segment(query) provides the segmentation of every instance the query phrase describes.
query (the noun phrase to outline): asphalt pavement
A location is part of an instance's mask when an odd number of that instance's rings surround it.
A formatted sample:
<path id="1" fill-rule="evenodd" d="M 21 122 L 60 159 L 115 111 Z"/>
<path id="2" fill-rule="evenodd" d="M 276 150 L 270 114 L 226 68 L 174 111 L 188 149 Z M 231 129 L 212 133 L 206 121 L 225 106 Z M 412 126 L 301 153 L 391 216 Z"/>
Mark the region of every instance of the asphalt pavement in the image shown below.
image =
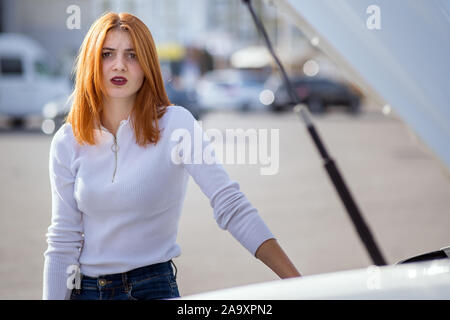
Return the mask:
<path id="1" fill-rule="evenodd" d="M 394 113 L 386 117 L 377 107 L 366 105 L 363 112 L 355 118 L 337 109 L 323 116 L 313 116 L 316 128 L 348 185 L 387 262 L 391 264 L 408 257 L 450 245 L 450 174 L 440 161 Z M 295 114 L 289 112 L 277 114 L 266 112 L 256 113 L 214 112 L 201 119 L 204 130 L 214 128 L 224 132 L 228 129 L 264 129 L 270 134 L 271 130 L 279 129 L 279 167 L 274 175 L 261 175 L 262 163 L 250 164 L 223 164 L 231 178 L 239 182 L 242 191 L 256 208 L 290 258 L 304 276 L 367 267 L 372 263 L 351 222 L 324 168 L 319 155 L 303 124 Z M 0 196 L 0 282 L 0 299 L 41 299 L 42 289 L 43 253 L 46 249 L 45 235 L 51 219 L 51 198 L 48 174 L 48 156 L 51 138 L 35 129 L 12 131 L 1 129 L 0 134 L 0 178 L 2 182 Z M 215 222 L 209 201 L 191 178 L 179 227 L 178 241 L 183 253 L 174 260 L 178 270 L 178 285 L 181 296 L 214 290 L 278 279 L 276 275 L 260 261 L 256 259 L 227 232 L 220 229 Z"/>

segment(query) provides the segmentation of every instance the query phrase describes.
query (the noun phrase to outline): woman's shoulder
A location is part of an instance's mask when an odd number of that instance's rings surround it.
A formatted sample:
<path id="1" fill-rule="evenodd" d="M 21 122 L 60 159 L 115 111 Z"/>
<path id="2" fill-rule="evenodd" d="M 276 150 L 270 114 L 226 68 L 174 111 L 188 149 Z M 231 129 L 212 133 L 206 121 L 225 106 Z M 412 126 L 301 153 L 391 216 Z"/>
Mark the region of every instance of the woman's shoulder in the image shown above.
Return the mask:
<path id="1" fill-rule="evenodd" d="M 52 149 L 57 150 L 58 150 L 65 149 L 63 150 L 73 149 L 75 145 L 76 140 L 74 136 L 71 124 L 66 122 L 54 133 L 51 144 Z"/>
<path id="2" fill-rule="evenodd" d="M 193 122 L 195 119 L 191 112 L 186 108 L 182 106 L 178 105 L 171 105 L 166 108 L 166 113 L 164 116 L 167 120 L 165 121 L 169 121 L 171 125 L 179 126 L 183 126 L 186 125 L 187 121 Z"/>
<path id="3" fill-rule="evenodd" d="M 177 115 L 184 115 L 187 113 L 191 114 L 192 115 L 190 111 L 186 108 L 184 106 L 178 105 L 171 105 L 166 107 L 167 112 L 171 112 Z"/>

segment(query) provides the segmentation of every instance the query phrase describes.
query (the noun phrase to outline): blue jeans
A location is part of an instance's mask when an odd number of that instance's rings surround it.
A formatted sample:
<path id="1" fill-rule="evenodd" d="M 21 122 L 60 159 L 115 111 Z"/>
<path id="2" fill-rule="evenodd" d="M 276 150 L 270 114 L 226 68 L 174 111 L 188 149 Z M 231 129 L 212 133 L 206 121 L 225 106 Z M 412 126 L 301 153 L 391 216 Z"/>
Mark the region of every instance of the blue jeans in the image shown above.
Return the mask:
<path id="1" fill-rule="evenodd" d="M 96 278 L 81 274 L 81 288 L 72 290 L 70 300 L 139 300 L 164 299 L 180 297 L 176 280 L 177 268 L 171 259 L 169 261 L 142 267 L 127 272 L 107 275 L 102 275 Z M 171 264 L 175 267 L 175 275 L 174 273 Z"/>

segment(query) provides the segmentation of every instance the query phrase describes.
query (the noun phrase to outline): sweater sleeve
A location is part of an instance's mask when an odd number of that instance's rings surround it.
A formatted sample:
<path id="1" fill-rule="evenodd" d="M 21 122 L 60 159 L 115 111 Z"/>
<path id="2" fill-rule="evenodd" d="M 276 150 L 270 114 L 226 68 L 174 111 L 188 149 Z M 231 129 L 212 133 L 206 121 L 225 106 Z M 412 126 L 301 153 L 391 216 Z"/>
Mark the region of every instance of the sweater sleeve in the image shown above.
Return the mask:
<path id="1" fill-rule="evenodd" d="M 71 290 L 68 284 L 69 277 L 74 270 L 79 270 L 79 265 L 78 261 L 83 239 L 82 232 L 82 215 L 78 208 L 73 195 L 74 189 L 74 174 L 71 169 L 71 159 L 73 152 L 72 142 L 68 133 L 64 133 L 64 125 L 55 134 L 51 143 L 49 161 L 49 171 L 52 201 L 52 211 L 51 224 L 48 228 L 46 236 L 48 247 L 44 254 L 45 259 L 44 263 L 43 282 L 43 300 L 68 300 L 70 297 Z"/>
<path id="2" fill-rule="evenodd" d="M 214 148 L 210 138 L 202 129 L 198 122 L 187 109 L 183 108 L 183 127 L 186 131 L 178 140 L 178 153 L 180 161 L 209 200 L 214 212 L 214 217 L 219 227 L 224 230 L 228 230 L 237 241 L 238 241 L 254 256 L 259 246 L 265 241 L 269 239 L 275 238 L 268 227 L 260 216 L 257 210 L 240 190 L 239 183 L 230 179 L 222 164 L 217 161 Z M 203 143 L 199 143 L 201 139 Z"/>

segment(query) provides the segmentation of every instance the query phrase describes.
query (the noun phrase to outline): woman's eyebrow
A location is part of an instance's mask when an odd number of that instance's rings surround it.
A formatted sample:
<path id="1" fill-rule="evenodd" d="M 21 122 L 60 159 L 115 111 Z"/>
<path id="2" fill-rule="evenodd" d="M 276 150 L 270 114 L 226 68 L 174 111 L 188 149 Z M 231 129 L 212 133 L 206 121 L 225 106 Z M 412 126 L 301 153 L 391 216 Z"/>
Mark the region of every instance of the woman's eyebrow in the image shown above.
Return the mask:
<path id="1" fill-rule="evenodd" d="M 103 46 L 103 50 L 109 50 L 114 51 L 115 49 L 114 48 L 104 47 Z M 126 51 L 136 51 L 132 48 L 128 48 L 126 49 L 124 50 Z"/>

